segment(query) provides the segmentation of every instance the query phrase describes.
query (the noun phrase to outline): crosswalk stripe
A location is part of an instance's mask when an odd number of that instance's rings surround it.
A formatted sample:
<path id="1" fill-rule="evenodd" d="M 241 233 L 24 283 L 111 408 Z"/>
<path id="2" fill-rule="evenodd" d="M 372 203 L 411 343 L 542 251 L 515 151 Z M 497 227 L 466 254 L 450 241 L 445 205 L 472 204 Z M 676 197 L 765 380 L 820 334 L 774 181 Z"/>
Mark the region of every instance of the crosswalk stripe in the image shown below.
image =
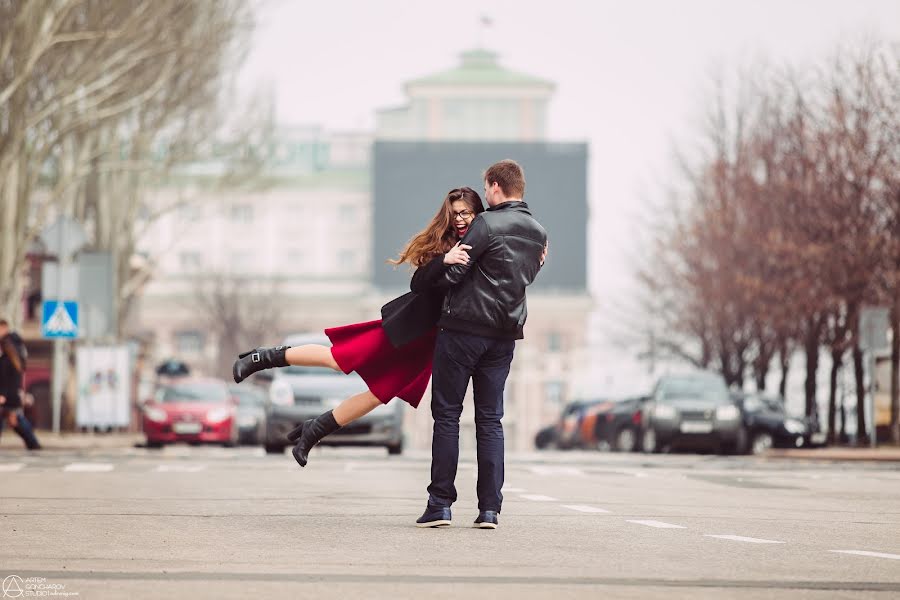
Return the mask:
<path id="1" fill-rule="evenodd" d="M 525 494 L 520 497 L 527 500 L 542 502 L 553 502 L 557 501 L 557 499 L 549 496 L 533 494 Z"/>
<path id="2" fill-rule="evenodd" d="M 857 550 L 830 550 L 830 552 L 863 556 L 869 557 L 884 558 L 896 560 L 900 560 L 900 555 L 896 554 L 885 553 Z"/>
<path id="3" fill-rule="evenodd" d="M 206 469 L 206 465 L 174 465 L 160 464 L 155 470 L 158 472 L 175 472 L 194 473 L 202 471 Z"/>
<path id="4" fill-rule="evenodd" d="M 511 493 L 522 493 L 526 491 L 526 490 L 522 488 L 512 487 L 503 487 L 500 492 Z"/>
<path id="5" fill-rule="evenodd" d="M 15 472 L 20 470 L 25 467 L 24 463 L 10 463 L 8 464 L 0 464 L 0 472 Z"/>
<path id="6" fill-rule="evenodd" d="M 784 544 L 787 542 L 754 538 L 734 535 L 717 535 L 705 534 L 705 537 L 708 537 L 749 543 L 766 544 Z"/>
<path id="7" fill-rule="evenodd" d="M 656 528 L 681 529 L 686 529 L 686 527 L 682 526 L 659 521 L 655 520 L 627 520 L 627 522 Z"/>
<path id="8" fill-rule="evenodd" d="M 583 505 L 562 505 L 563 507 L 580 512 L 589 513 L 609 513 L 610 511 L 600 508 L 591 506 Z"/>
<path id="9" fill-rule="evenodd" d="M 108 463 L 71 463 L 67 465 L 62 469 L 67 472 L 108 472 L 113 470 L 114 466 Z"/>
<path id="10" fill-rule="evenodd" d="M 542 475 L 568 475 L 583 476 L 584 472 L 578 468 L 566 466 L 542 465 L 539 465 L 528 468 L 533 474 Z"/>

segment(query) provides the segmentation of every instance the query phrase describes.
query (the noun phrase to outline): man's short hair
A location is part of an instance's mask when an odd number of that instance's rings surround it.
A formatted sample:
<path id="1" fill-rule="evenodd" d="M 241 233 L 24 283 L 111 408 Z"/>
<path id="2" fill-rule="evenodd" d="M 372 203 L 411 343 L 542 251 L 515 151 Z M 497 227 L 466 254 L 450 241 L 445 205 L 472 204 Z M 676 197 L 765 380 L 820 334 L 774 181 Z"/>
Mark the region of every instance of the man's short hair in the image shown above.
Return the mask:
<path id="1" fill-rule="evenodd" d="M 485 172 L 485 179 L 489 187 L 496 181 L 507 198 L 520 198 L 524 197 L 525 187 L 525 180 L 524 173 L 520 165 L 513 160 L 507 159 L 496 163 L 490 167 Z"/>
<path id="2" fill-rule="evenodd" d="M 9 322 L 5 319 L 4 318 L 0 318 L 0 327 L 6 326 L 7 327 L 9 326 Z"/>

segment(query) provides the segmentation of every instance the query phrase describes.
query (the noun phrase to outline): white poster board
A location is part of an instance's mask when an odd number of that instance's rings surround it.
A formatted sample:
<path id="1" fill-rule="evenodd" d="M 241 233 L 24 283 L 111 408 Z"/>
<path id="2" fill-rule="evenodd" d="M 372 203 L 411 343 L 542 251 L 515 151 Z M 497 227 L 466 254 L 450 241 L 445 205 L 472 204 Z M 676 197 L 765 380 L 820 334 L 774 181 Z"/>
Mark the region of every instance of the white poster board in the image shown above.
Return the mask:
<path id="1" fill-rule="evenodd" d="M 76 410 L 76 425 L 80 427 L 121 427 L 128 426 L 130 422 L 129 414 L 131 386 L 131 367 L 128 346 L 84 346 L 77 349 L 78 400 Z"/>

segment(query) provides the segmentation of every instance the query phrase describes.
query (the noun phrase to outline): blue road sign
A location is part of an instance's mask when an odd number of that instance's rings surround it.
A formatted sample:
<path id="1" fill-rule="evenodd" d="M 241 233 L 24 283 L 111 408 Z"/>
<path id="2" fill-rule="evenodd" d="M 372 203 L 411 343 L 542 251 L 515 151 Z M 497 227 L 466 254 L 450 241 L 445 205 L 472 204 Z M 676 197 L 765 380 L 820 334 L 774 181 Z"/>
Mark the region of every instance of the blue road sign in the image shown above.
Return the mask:
<path id="1" fill-rule="evenodd" d="M 78 334 L 78 302 L 47 300 L 43 302 L 42 315 L 42 336 L 46 338 L 76 338 Z"/>

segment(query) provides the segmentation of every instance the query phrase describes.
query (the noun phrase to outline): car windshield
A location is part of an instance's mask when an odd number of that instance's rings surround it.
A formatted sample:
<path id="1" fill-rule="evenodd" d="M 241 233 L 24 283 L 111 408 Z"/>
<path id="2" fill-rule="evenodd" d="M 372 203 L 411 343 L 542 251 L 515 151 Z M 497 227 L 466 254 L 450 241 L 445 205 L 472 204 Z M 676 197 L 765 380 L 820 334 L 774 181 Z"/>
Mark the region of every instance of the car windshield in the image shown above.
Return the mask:
<path id="1" fill-rule="evenodd" d="M 699 401 L 714 404 L 728 403 L 728 390 L 723 383 L 716 378 L 698 378 L 670 379 L 660 383 L 659 401 L 675 404 L 682 403 L 686 401 Z"/>
<path id="2" fill-rule="evenodd" d="M 333 375 L 337 376 L 343 374 L 338 371 L 323 367 L 290 366 L 278 370 L 283 374 L 291 376 L 300 376 L 304 375 L 315 376 L 324 376 Z"/>
<path id="3" fill-rule="evenodd" d="M 263 404 L 265 400 L 264 395 L 252 389 L 238 387 L 229 388 L 230 393 L 237 399 L 240 406 L 259 406 Z"/>
<path id="4" fill-rule="evenodd" d="M 156 401 L 164 403 L 185 403 L 189 402 L 204 403 L 222 403 L 226 401 L 227 397 L 227 389 L 224 385 L 208 382 L 195 382 L 193 383 L 182 383 L 163 387 L 157 390 Z"/>

